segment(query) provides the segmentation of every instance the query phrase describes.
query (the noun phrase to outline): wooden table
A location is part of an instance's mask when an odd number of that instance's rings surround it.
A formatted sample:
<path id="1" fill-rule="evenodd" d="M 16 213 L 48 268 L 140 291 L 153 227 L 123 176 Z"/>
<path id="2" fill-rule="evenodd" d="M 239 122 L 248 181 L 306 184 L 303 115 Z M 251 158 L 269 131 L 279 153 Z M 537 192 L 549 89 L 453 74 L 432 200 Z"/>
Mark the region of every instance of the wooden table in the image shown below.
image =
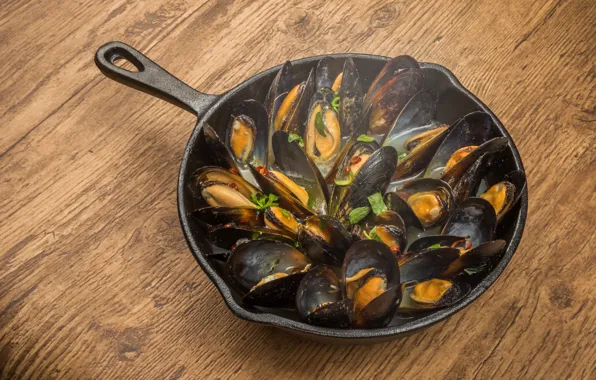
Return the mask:
<path id="1" fill-rule="evenodd" d="M 595 160 L 596 5 L 591 0 L 483 1 L 210 1 L 56 1 L 4 0 L 0 5 L 0 293 L 0 372 L 4 378 L 271 378 L 301 377 L 506 378 L 596 378 L 596 351 Z M 190 256 L 178 224 L 175 187 L 181 156 L 195 117 L 170 105 L 106 79 L 93 64 L 94 51 L 110 39 L 128 42 L 198 89 L 218 94 L 256 73 L 289 59 L 334 52 L 363 52 L 392 56 L 407 53 L 422 61 L 438 62 L 449 68 L 500 117 L 518 145 L 529 176 L 530 208 L 524 239 L 505 273 L 479 300 L 459 314 L 423 332 L 395 342 L 373 346 L 329 346 L 303 341 L 280 331 L 240 321 L 228 311 L 218 293 Z"/>

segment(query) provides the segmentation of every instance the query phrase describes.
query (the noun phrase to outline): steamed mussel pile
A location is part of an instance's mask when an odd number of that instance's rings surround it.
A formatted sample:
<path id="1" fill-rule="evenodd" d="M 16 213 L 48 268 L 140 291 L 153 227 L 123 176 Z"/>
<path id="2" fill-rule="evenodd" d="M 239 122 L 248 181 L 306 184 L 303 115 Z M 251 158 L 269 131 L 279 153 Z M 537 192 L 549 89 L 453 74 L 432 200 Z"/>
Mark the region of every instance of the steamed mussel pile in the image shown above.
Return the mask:
<path id="1" fill-rule="evenodd" d="M 246 100 L 234 105 L 228 123 L 217 128 L 226 132 L 222 137 L 205 122 L 201 131 L 209 164 L 194 172 L 190 189 L 202 205 L 193 213 L 211 243 L 220 249 L 212 260 L 225 260 L 225 275 L 248 306 L 295 309 L 301 319 L 310 324 L 339 328 L 376 328 L 388 325 L 395 318 L 412 318 L 459 302 L 476 282 L 492 269 L 507 242 L 496 238 L 498 225 L 519 199 L 526 182 L 522 171 L 503 172 L 500 156 L 507 153 L 507 137 L 498 137 L 490 115 L 475 110 L 448 126 L 436 121 L 437 95 L 425 79 L 425 70 L 410 56 L 400 56 L 388 61 L 364 93 L 357 67 L 351 59 L 322 58 L 310 73 L 299 72 L 288 61 L 276 75 L 264 101 Z"/>

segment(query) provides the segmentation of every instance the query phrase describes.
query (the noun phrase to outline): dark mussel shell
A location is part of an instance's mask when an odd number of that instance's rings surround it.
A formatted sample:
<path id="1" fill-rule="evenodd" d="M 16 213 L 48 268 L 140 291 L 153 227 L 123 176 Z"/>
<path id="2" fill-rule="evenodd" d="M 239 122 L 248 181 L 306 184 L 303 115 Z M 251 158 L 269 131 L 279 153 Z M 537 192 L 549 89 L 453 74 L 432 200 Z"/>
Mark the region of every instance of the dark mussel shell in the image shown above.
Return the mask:
<path id="1" fill-rule="evenodd" d="M 338 78 L 339 75 L 342 74 L 342 62 L 334 57 L 326 56 L 321 59 L 317 65 L 315 78 L 316 90 L 318 91 L 321 89 L 332 89 L 335 91 L 334 87 L 339 87 L 336 83 L 338 80 L 340 84 L 343 78 Z"/>
<path id="2" fill-rule="evenodd" d="M 358 71 L 352 58 L 347 58 L 344 64 L 342 80 L 339 92 L 340 99 L 339 118 L 342 131 L 342 136 L 351 136 L 356 130 L 359 121 L 363 113 L 363 94 Z"/>
<path id="3" fill-rule="evenodd" d="M 242 172 L 233 156 L 217 133 L 207 122 L 203 122 L 199 135 L 198 143 L 206 153 L 204 156 L 207 160 L 207 165 L 219 167 L 230 171 L 239 175 Z M 249 181 L 256 185 L 250 176 L 247 177 Z"/>
<path id="4" fill-rule="evenodd" d="M 334 271 L 328 266 L 324 265 L 320 265 L 307 272 L 299 286 L 296 295 L 296 307 L 300 318 L 310 324 L 335 328 L 346 328 L 350 326 L 352 322 L 353 306 L 350 299 L 343 300 L 340 281 Z"/>
<path id="5" fill-rule="evenodd" d="M 297 218 L 288 211 L 279 207 L 273 206 L 267 208 L 264 213 L 264 223 L 267 227 L 275 230 L 279 230 L 287 232 L 294 236 L 297 234 L 300 222 Z"/>
<path id="6" fill-rule="evenodd" d="M 407 243 L 407 231 L 405 223 L 398 213 L 392 210 L 387 210 L 376 215 L 373 213 L 369 214 L 364 223 L 365 230 L 370 234 L 374 227 L 374 229 L 379 239 L 391 249 L 393 254 L 397 255 L 405 251 Z"/>
<path id="7" fill-rule="evenodd" d="M 454 235 L 467 237 L 474 248 L 486 242 L 493 240 L 495 234 L 497 221 L 495 211 L 492 205 L 484 199 L 480 198 L 469 198 L 461 203 L 454 211 L 449 219 L 442 229 L 441 234 L 446 235 Z"/>
<path id="8" fill-rule="evenodd" d="M 485 155 L 469 167 L 464 173 L 453 190 L 456 203 L 458 204 L 464 201 L 465 199 L 476 196 L 484 178 L 489 169 L 490 155 Z"/>
<path id="9" fill-rule="evenodd" d="M 408 247 L 408 252 L 417 252 L 425 250 L 437 245 L 442 248 L 444 247 L 453 248 L 465 248 L 468 243 L 467 239 L 465 237 L 448 235 L 428 235 L 420 238 L 412 242 Z"/>
<path id="10" fill-rule="evenodd" d="M 336 211 L 335 207 L 339 206 L 339 201 L 343 198 L 348 188 L 353 184 L 349 182 L 351 175 L 357 175 L 360 169 L 373 152 L 379 148 L 378 143 L 374 142 L 357 142 L 348 149 L 346 154 L 340 159 L 338 158 L 335 165 L 328 174 L 326 181 L 332 188 L 330 200 L 339 200 L 330 203 L 329 214 L 334 215 Z M 346 185 L 341 181 L 347 181 Z"/>
<path id="11" fill-rule="evenodd" d="M 505 240 L 494 240 L 482 244 L 472 249 L 461 254 L 459 258 L 452 262 L 441 274 L 441 278 L 452 278 L 465 271 L 470 274 L 474 274 L 488 271 L 491 265 L 496 262 L 497 256 L 502 251 L 506 244 Z"/>
<path id="12" fill-rule="evenodd" d="M 401 55 L 389 60 L 383 67 L 371 84 L 366 95 L 365 102 L 365 107 L 369 106 L 372 99 L 383 85 L 384 85 L 392 78 L 401 72 L 407 70 L 415 70 L 420 69 L 419 63 L 412 57 L 405 55 Z"/>
<path id="13" fill-rule="evenodd" d="M 396 192 L 409 206 L 425 228 L 430 228 L 441 224 L 449 217 L 450 213 L 454 206 L 453 194 L 449 185 L 440 180 L 429 178 L 422 178 L 408 182 L 400 191 Z"/>
<path id="14" fill-rule="evenodd" d="M 420 70 L 407 70 L 398 74 L 389 80 L 386 84 L 381 87 L 371 99 L 370 104 L 372 108 L 369 123 L 369 132 L 371 135 L 387 133 L 406 104 L 413 96 L 424 88 L 424 73 Z"/>
<path id="15" fill-rule="evenodd" d="M 480 111 L 475 111 L 463 117 L 457 121 L 448 129 L 449 133 L 447 134 L 428 165 L 424 177 L 440 178 L 447 163 L 454 153 L 461 148 L 471 146 L 479 146 L 487 141 L 491 138 L 493 129 L 493 123 L 490 115 Z"/>
<path id="16" fill-rule="evenodd" d="M 385 194 L 384 200 L 387 207 L 395 212 L 400 215 L 406 226 L 406 229 L 413 228 L 423 231 L 424 227 L 416 215 L 409 206 L 405 200 L 401 198 L 397 192 L 390 192 Z"/>
<path id="17" fill-rule="evenodd" d="M 262 240 L 258 240 L 238 245 L 229 257 L 226 267 L 226 275 L 239 290 L 246 294 L 244 302 L 262 306 L 286 306 L 294 302 L 297 288 L 304 274 L 311 266 L 310 260 L 298 250 L 288 245 L 278 242 Z M 261 284 L 261 282 L 271 276 L 275 277 Z"/>
<path id="18" fill-rule="evenodd" d="M 459 250 L 455 248 L 437 248 L 435 249 L 428 249 L 418 252 L 414 252 L 401 256 L 398 260 L 401 282 L 422 281 L 437 277 L 454 261 L 459 258 Z"/>
<path id="19" fill-rule="evenodd" d="M 227 224 L 225 225 L 215 226 L 210 229 L 207 235 L 207 239 L 216 246 L 226 249 L 231 249 L 239 242 L 259 239 L 262 240 L 277 241 L 292 245 L 294 244 L 294 236 L 290 233 L 285 231 L 275 230 L 263 227 L 231 224 Z"/>
<path id="20" fill-rule="evenodd" d="M 337 266 L 343 262 L 345 254 L 352 242 L 352 236 L 348 230 L 338 221 L 330 217 L 315 215 L 307 218 L 299 228 L 298 239 L 303 250 L 313 261 L 321 262 Z"/>
<path id="21" fill-rule="evenodd" d="M 371 154 L 363 165 L 344 195 L 343 199 L 332 199 L 331 202 L 338 202 L 336 217 L 345 225 L 349 225 L 349 214 L 354 208 L 368 206 L 368 197 L 378 192 L 384 193 L 388 186 L 397 161 L 397 153 L 393 147 L 382 147 Z"/>
<path id="22" fill-rule="evenodd" d="M 382 143 L 383 146 L 393 146 L 398 152 L 403 150 L 403 144 L 398 143 L 400 136 L 410 131 L 420 130 L 421 127 L 427 126 L 432 122 L 436 109 L 436 96 L 431 90 L 422 90 L 414 95 L 406 104 L 389 131 L 384 137 Z"/>
<path id="23" fill-rule="evenodd" d="M 505 214 L 517 203 L 526 185 L 526 176 L 522 171 L 516 170 L 504 176 L 502 180 L 491 185 L 486 192 L 479 196 L 489 201 L 493 206 L 497 215 L 497 221 L 500 222 Z"/>
<path id="24" fill-rule="evenodd" d="M 266 110 L 262 104 L 255 100 L 246 100 L 235 105 L 233 108 L 230 121 L 226 135 L 226 146 L 239 165 L 244 166 L 247 161 L 256 166 L 266 166 L 267 161 L 268 139 L 268 115 Z M 247 124 L 251 124 L 254 128 L 255 135 L 253 139 L 253 148 L 245 161 L 236 153 L 242 149 L 237 147 L 233 138 L 237 136 L 234 128 L 238 126 L 236 121 L 242 121 Z"/>
<path id="25" fill-rule="evenodd" d="M 490 140 L 482 144 L 475 149 L 442 174 L 441 179 L 453 187 L 459 182 L 468 168 L 481 158 L 484 154 L 491 154 L 499 151 L 507 147 L 508 141 L 507 137 L 499 137 Z"/>
<path id="26" fill-rule="evenodd" d="M 342 269 L 342 289 L 346 298 L 358 297 L 359 292 L 373 280 L 377 279 L 383 283 L 385 290 L 373 298 L 366 304 L 359 306 L 357 301 L 353 299 L 355 311 L 354 323 L 356 327 L 369 328 L 382 327 L 389 323 L 395 313 L 401 297 L 400 278 L 400 271 L 391 250 L 383 243 L 373 240 L 362 240 L 353 244 L 346 253 Z M 370 295 L 364 295 L 367 299 Z"/>
<path id="27" fill-rule="evenodd" d="M 329 197 L 328 188 L 322 175 L 315 164 L 306 155 L 296 141 L 288 142 L 289 134 L 278 130 L 273 136 L 273 146 L 275 158 L 275 164 L 283 173 L 297 184 L 305 188 L 309 195 L 309 203 L 308 207 L 313 211 L 323 215 L 327 213 L 327 206 Z"/>
<path id="28" fill-rule="evenodd" d="M 207 166 L 198 170 L 193 175 L 190 185 L 192 193 L 198 198 L 202 199 L 211 206 L 222 207 L 240 207 L 257 208 L 251 201 L 252 196 L 261 194 L 259 190 L 248 182 L 242 177 L 220 167 Z"/>
<path id="29" fill-rule="evenodd" d="M 397 313 L 400 314 L 407 314 L 433 311 L 435 310 L 453 305 L 460 301 L 470 292 L 471 288 L 468 283 L 459 281 L 450 281 L 452 285 L 443 295 L 437 303 L 420 303 L 413 300 L 412 294 L 417 284 L 415 283 L 402 283 L 402 289 L 403 295 Z"/>
<path id="30" fill-rule="evenodd" d="M 264 226 L 264 221 L 263 212 L 260 211 L 254 208 L 244 207 L 205 207 L 193 211 L 192 215 L 211 226 L 222 225 L 232 223 L 237 225 L 258 226 Z"/>

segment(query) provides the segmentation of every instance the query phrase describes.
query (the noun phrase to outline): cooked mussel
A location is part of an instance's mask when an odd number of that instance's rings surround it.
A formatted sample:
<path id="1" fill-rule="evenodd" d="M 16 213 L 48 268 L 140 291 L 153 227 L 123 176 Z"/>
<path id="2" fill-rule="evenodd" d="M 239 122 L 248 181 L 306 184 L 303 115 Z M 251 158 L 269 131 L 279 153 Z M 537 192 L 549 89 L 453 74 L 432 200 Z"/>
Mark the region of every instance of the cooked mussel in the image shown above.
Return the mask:
<path id="1" fill-rule="evenodd" d="M 293 246 L 295 242 L 295 235 L 285 230 L 273 229 L 259 226 L 243 225 L 237 225 L 229 222 L 229 224 L 213 226 L 209 230 L 207 234 L 207 239 L 215 246 L 226 249 L 231 249 L 240 243 L 252 240 L 268 240 L 282 242 Z"/>
<path id="2" fill-rule="evenodd" d="M 364 328 L 373 328 L 386 326 L 390 322 L 394 315 L 401 298 L 400 273 L 395 259 L 390 249 L 383 243 L 373 240 L 362 240 L 353 244 L 346 253 L 342 269 L 342 281 L 345 297 L 352 300 L 354 307 L 354 326 Z"/>
<path id="3" fill-rule="evenodd" d="M 403 296 L 398 311 L 399 314 L 406 314 L 431 311 L 453 305 L 463 299 L 471 290 L 470 285 L 465 282 L 459 282 L 438 278 L 434 278 L 421 282 L 403 283 L 402 288 Z"/>
<path id="4" fill-rule="evenodd" d="M 338 91 L 341 85 L 343 75 L 342 74 L 342 62 L 335 58 L 327 56 L 321 59 L 317 65 L 315 78 L 316 88 L 317 92 L 321 89 L 330 89 L 334 92 Z"/>
<path id="5" fill-rule="evenodd" d="M 411 229 L 411 228 L 423 231 L 424 227 L 412 209 L 411 209 L 406 200 L 402 199 L 397 192 L 387 192 L 384 197 L 384 201 L 387 207 L 392 210 L 396 212 L 402 219 L 406 225 L 406 229 Z"/>
<path id="6" fill-rule="evenodd" d="M 342 328 L 346 328 L 350 326 L 352 321 L 353 305 L 350 299 L 343 300 L 340 281 L 331 267 L 324 265 L 319 265 L 308 272 L 302 280 L 298 288 L 296 296 L 296 306 L 299 316 L 308 323 L 325 327 Z"/>
<path id="7" fill-rule="evenodd" d="M 304 223 L 298 227 L 298 240 L 305 253 L 314 261 L 326 263 L 330 265 L 339 265 L 344 261 L 344 256 L 352 241 L 352 236 L 348 230 L 337 220 L 327 216 L 314 215 L 305 219 Z"/>
<path id="8" fill-rule="evenodd" d="M 305 151 L 308 156 L 318 167 L 324 176 L 326 174 L 340 150 L 342 134 L 337 113 L 329 104 L 323 101 L 313 102 L 311 107 L 305 131 L 304 139 Z"/>
<path id="9" fill-rule="evenodd" d="M 405 223 L 399 215 L 399 214 L 392 210 L 381 211 L 379 214 L 370 213 L 364 224 L 361 234 L 361 238 L 367 238 L 379 240 L 389 247 L 394 255 L 397 256 L 405 250 L 407 243 L 407 232 Z"/>
<path id="10" fill-rule="evenodd" d="M 226 274 L 236 287 L 245 294 L 243 301 L 250 304 L 268 307 L 283 307 L 293 305 L 298 287 L 304 275 L 310 268 L 311 262 L 304 254 L 289 245 L 274 241 L 258 240 L 238 245 L 233 251 L 228 260 L 226 267 Z"/>
<path id="11" fill-rule="evenodd" d="M 334 83 L 333 88 L 334 92 L 339 92 L 339 118 L 343 136 L 352 136 L 356 131 L 357 125 L 363 113 L 363 97 L 359 74 L 355 64 L 351 57 L 344 62 L 343 71 L 337 78 Z M 335 88 L 339 84 L 339 91 Z"/>
<path id="12" fill-rule="evenodd" d="M 295 236 L 297 233 L 300 222 L 288 211 L 280 207 L 274 206 L 266 208 L 264 215 L 264 222 L 267 227 L 272 229 L 284 231 L 291 233 Z"/>
<path id="13" fill-rule="evenodd" d="M 472 249 L 464 250 L 460 250 L 460 257 L 452 262 L 440 275 L 443 278 L 452 278 L 463 272 L 469 275 L 474 274 L 483 273 L 489 270 L 491 265 L 495 263 L 497 256 L 503 249 L 506 244 L 504 240 L 494 240 L 482 244 Z"/>
<path id="14" fill-rule="evenodd" d="M 439 180 L 428 178 L 422 178 L 407 183 L 402 189 L 397 192 L 400 197 L 407 202 L 409 206 L 425 228 L 429 228 L 441 224 L 449 215 L 454 205 L 452 190 L 447 184 Z"/>
<path id="15" fill-rule="evenodd" d="M 365 108 L 368 108 L 372 100 L 382 86 L 386 84 L 391 78 L 404 71 L 409 70 L 415 70 L 420 69 L 420 65 L 412 56 L 402 55 L 389 60 L 383 67 L 371 84 L 365 98 Z"/>
<path id="16" fill-rule="evenodd" d="M 243 166 L 246 162 L 250 162 L 256 165 L 266 165 L 268 144 L 267 129 L 268 117 L 267 112 L 263 106 L 258 101 L 252 100 L 248 100 L 237 104 L 233 108 L 226 136 L 226 146 L 238 163 Z"/>
<path id="17" fill-rule="evenodd" d="M 462 250 L 471 248 L 471 245 L 467 238 L 461 236 L 445 235 L 427 235 L 416 240 L 411 243 L 408 247 L 408 252 L 416 252 L 426 250 L 432 248 L 456 248 Z"/>
<path id="18" fill-rule="evenodd" d="M 420 281 L 424 281 L 438 276 L 454 261 L 460 257 L 458 248 L 431 248 L 416 252 L 412 252 L 399 257 L 398 262 L 400 273 L 401 282 Z"/>
<path id="19" fill-rule="evenodd" d="M 497 222 L 499 222 L 508 211 L 517 203 L 526 184 L 526 179 L 524 173 L 516 170 L 506 175 L 503 180 L 494 184 L 479 196 L 488 201 L 493 207 L 497 216 Z"/>
<path id="20" fill-rule="evenodd" d="M 193 215 L 205 223 L 213 226 L 233 223 L 237 225 L 258 226 L 264 226 L 264 220 L 263 213 L 253 207 L 204 207 L 194 211 Z"/>
<path id="21" fill-rule="evenodd" d="M 193 185 L 198 190 L 198 194 L 211 206 L 218 207 L 237 207 L 256 208 L 255 204 L 251 201 L 252 197 L 260 194 L 260 191 L 242 178 L 242 177 L 222 168 L 216 167 L 204 167 L 198 171 L 194 176 Z"/>
<path id="22" fill-rule="evenodd" d="M 472 247 L 476 247 L 486 242 L 493 240 L 495 233 L 497 221 L 495 211 L 492 205 L 486 200 L 482 198 L 469 198 L 461 203 L 454 211 L 442 229 L 441 234 L 448 235 L 464 236 L 470 240 Z"/>

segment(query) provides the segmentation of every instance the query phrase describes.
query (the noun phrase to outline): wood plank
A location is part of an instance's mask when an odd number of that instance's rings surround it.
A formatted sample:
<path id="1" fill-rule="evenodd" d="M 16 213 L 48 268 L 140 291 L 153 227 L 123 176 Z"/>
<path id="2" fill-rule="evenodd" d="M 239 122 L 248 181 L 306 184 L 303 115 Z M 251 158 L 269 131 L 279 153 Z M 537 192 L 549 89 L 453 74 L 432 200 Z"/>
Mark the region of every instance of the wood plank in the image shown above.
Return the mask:
<path id="1" fill-rule="evenodd" d="M 0 13 L 0 126 L 0 258 L 5 269 L 0 274 L 0 378 L 27 378 L 257 378 L 288 376 L 295 378 L 364 377 L 441 378 L 592 378 L 596 376 L 594 248 L 595 118 L 596 7 L 584 0 L 399 2 L 269 1 L 168 2 L 164 1 L 41 2 L 2 2 Z M 285 60 L 333 52 L 362 52 L 392 56 L 406 53 L 448 67 L 499 116 L 517 143 L 529 176 L 530 212 L 522 244 L 505 273 L 478 301 L 450 319 L 410 337 L 376 346 L 329 346 L 303 341 L 283 332 L 235 319 L 189 253 L 177 222 L 175 183 L 181 156 L 195 118 L 170 105 L 105 79 L 92 64 L 95 49 L 108 40 L 122 40 L 135 46 L 194 87 L 209 93 L 220 93 L 259 72 Z"/>

